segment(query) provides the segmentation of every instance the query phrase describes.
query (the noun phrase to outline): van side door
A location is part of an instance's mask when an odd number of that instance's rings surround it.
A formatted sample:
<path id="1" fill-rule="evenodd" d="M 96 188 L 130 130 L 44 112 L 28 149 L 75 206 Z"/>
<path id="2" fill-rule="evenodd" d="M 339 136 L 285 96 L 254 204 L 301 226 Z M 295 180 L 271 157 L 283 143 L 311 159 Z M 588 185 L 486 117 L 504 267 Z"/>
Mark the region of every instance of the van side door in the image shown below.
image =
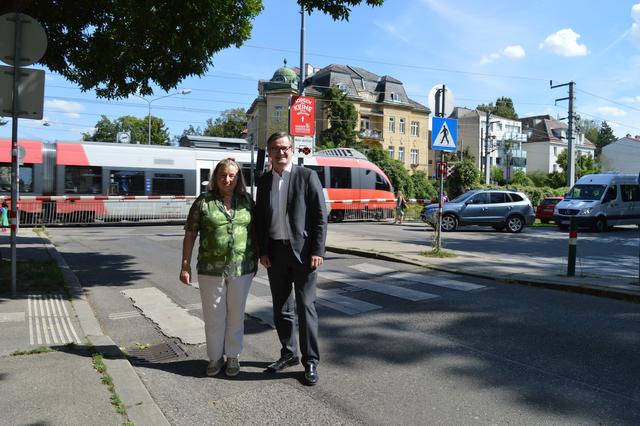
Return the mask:
<path id="1" fill-rule="evenodd" d="M 622 217 L 621 224 L 640 224 L 640 185 L 636 184 L 620 184 L 621 210 Z"/>
<path id="2" fill-rule="evenodd" d="M 621 224 L 622 216 L 622 207 L 618 188 L 618 184 L 611 184 L 607 189 L 602 199 L 602 208 L 607 218 L 607 224 L 610 226 L 618 225 Z"/>

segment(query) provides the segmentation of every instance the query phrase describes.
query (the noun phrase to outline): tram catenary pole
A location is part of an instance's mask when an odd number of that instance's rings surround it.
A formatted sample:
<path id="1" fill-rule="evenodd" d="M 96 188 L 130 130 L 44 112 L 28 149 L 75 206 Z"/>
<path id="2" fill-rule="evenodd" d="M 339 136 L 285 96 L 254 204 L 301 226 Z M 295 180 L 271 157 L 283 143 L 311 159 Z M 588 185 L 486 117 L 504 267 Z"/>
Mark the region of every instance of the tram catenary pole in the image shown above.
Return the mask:
<path id="1" fill-rule="evenodd" d="M 11 236 L 10 234 L 11 258 L 11 293 L 14 298 L 17 293 L 17 252 L 16 248 L 19 219 L 18 212 L 19 184 L 18 140 L 19 91 L 20 67 L 21 60 L 19 47 L 21 42 L 21 26 L 22 20 L 20 14 L 16 12 L 15 16 L 14 35 L 14 65 L 12 103 L 12 132 L 11 155 L 11 197 L 10 220 Z"/>

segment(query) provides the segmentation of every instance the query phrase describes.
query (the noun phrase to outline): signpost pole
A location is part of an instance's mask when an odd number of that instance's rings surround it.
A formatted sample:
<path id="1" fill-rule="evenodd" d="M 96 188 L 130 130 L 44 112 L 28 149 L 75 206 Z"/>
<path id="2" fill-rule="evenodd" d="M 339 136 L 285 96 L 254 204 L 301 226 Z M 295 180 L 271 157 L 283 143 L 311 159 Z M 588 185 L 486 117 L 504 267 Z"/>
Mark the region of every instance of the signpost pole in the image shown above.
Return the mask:
<path id="1" fill-rule="evenodd" d="M 20 66 L 21 60 L 20 56 L 21 14 L 15 13 L 14 36 L 14 71 L 12 101 L 12 133 L 11 156 L 11 199 L 10 222 L 11 233 L 10 237 L 11 253 L 11 287 L 12 297 L 15 297 L 17 293 L 17 285 L 16 281 L 17 271 L 17 262 L 16 251 L 17 233 L 19 220 L 18 216 L 19 178 L 18 147 L 18 125 L 19 103 L 19 92 Z"/>
<path id="2" fill-rule="evenodd" d="M 443 206 L 444 180 L 444 172 L 443 168 L 444 162 L 444 151 L 441 150 L 440 159 L 440 181 L 439 196 L 438 215 L 438 219 L 436 237 L 436 246 L 435 250 L 440 251 L 442 246 L 441 237 L 442 232 L 441 230 L 442 220 Z M 439 117 L 444 117 L 446 88 L 444 84 L 443 84 L 440 97 L 441 103 L 438 113 Z"/>

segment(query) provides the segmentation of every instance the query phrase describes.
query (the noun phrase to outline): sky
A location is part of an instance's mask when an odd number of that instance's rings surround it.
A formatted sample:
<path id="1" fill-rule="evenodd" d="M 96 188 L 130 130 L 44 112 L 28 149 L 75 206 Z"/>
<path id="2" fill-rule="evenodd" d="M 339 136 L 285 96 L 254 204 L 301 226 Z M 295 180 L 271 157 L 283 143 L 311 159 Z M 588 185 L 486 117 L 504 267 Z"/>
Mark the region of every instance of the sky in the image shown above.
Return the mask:
<path id="1" fill-rule="evenodd" d="M 333 63 L 362 67 L 380 76 L 389 75 L 402 81 L 409 97 L 427 106 L 431 87 L 445 83 L 454 96 L 454 105 L 471 108 L 503 96 L 511 98 L 520 117 L 544 114 L 562 118 L 567 116 L 568 101 L 554 101 L 568 96 L 568 87 L 550 89 L 550 79 L 555 84 L 576 81 L 576 111 L 582 118 L 608 122 L 617 137 L 640 134 L 640 0 L 617 0 L 606 2 L 591 0 L 495 0 L 491 2 L 432 0 L 386 0 L 382 7 L 357 6 L 352 9 L 349 21 L 336 21 L 317 11 L 306 17 L 306 61 L 319 69 Z M 172 138 L 190 126 L 205 127 L 207 118 L 216 119 L 222 111 L 232 108 L 248 108 L 258 94 L 258 80 L 269 80 L 285 58 L 290 66 L 300 65 L 300 8 L 294 0 L 264 0 L 264 11 L 254 20 L 251 38 L 241 48 L 231 47 L 214 55 L 211 66 L 204 76 L 186 79 L 169 93 L 159 90 L 147 99 L 151 104 L 151 114 L 163 118 Z M 93 92 L 85 92 L 59 75 L 46 70 L 44 120 L 19 120 L 19 139 L 80 140 L 83 132 L 91 132 L 102 114 L 113 120 L 126 114 L 146 118 L 149 103 L 134 97 L 114 101 L 97 98 Z M 0 128 L 0 138 L 11 138 L 11 121 Z M 185 95 L 178 93 L 186 88 L 192 91 Z"/>

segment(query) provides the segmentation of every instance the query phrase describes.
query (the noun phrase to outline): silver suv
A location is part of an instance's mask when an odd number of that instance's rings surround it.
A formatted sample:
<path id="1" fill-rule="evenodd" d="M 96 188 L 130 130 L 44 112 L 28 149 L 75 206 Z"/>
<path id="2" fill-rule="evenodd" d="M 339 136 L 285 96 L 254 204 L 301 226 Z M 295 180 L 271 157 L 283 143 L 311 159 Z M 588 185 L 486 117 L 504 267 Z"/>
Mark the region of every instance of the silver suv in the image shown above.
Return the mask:
<path id="1" fill-rule="evenodd" d="M 535 220 L 535 213 L 530 201 L 524 193 L 510 190 L 471 190 L 444 204 L 441 230 L 446 231 L 454 231 L 461 225 L 483 225 L 490 226 L 499 231 L 506 228 L 508 232 L 516 233 L 521 232 L 526 225 L 531 225 Z M 425 206 L 421 215 L 422 220 L 434 226 L 437 222 L 438 203 Z"/>

